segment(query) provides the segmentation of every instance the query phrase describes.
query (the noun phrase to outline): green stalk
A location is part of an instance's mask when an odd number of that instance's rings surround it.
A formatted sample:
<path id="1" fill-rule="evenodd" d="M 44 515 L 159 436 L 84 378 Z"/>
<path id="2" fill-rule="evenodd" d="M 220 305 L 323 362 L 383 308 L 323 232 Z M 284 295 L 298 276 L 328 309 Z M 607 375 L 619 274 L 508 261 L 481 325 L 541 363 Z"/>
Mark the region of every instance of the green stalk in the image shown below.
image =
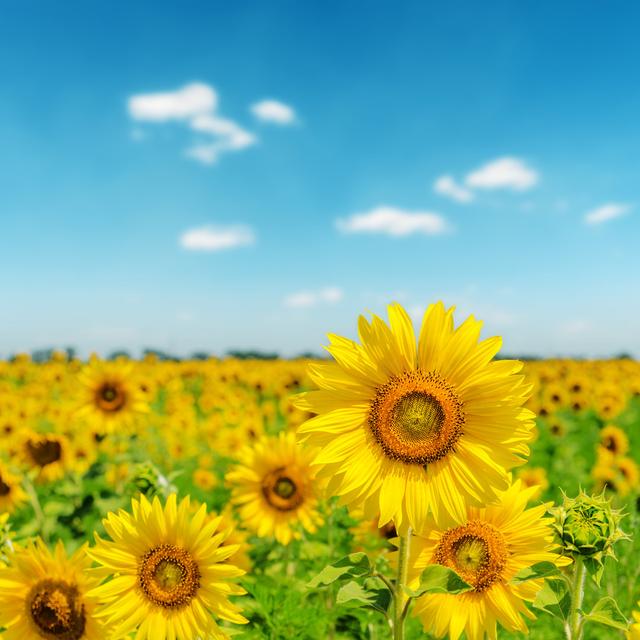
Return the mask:
<path id="1" fill-rule="evenodd" d="M 400 536 L 400 542 L 398 556 L 398 570 L 395 588 L 394 601 L 393 640 L 404 640 L 404 622 L 407 611 L 408 598 L 404 590 L 407 580 L 410 549 L 410 544 L 412 531 L 409 526 L 406 535 Z"/>
<path id="2" fill-rule="evenodd" d="M 571 596 L 571 606 L 568 620 L 565 624 L 565 631 L 568 640 L 581 640 L 582 636 L 582 615 L 580 611 L 582 606 L 586 574 L 586 569 L 583 561 L 580 556 L 576 556 L 574 563 L 574 569 Z"/>

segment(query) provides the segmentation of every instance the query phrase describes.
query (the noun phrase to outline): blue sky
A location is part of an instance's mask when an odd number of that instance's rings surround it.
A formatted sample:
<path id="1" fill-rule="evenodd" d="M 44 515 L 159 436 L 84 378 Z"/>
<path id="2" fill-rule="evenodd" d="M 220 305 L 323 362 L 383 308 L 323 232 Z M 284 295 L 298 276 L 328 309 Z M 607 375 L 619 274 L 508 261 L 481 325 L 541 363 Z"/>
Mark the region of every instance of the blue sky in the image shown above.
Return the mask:
<path id="1" fill-rule="evenodd" d="M 0 287 L 0 354 L 51 346 L 76 346 L 82 352 L 155 347 L 179 353 L 253 347 L 290 354 L 319 349 L 329 331 L 354 336 L 357 315 L 398 299 L 417 317 L 426 304 L 441 299 L 485 320 L 486 335 L 503 334 L 506 353 L 604 355 L 625 351 L 640 355 L 640 196 L 639 6 L 634 3 L 534 2 L 453 3 L 310 2 L 58 3 L 18 0 L 3 2 L 0 23 Z"/>

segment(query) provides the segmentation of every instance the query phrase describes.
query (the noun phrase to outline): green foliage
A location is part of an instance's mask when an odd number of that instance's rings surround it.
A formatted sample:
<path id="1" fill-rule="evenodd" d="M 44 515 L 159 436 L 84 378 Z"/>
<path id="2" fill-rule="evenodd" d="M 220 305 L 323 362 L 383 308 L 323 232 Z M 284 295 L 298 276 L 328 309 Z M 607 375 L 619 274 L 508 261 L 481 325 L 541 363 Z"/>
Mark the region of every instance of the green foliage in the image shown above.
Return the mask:
<path id="1" fill-rule="evenodd" d="M 464 593 L 473 589 L 473 587 L 464 581 L 459 575 L 449 568 L 438 564 L 427 566 L 421 574 L 420 581 L 418 588 L 414 590 L 405 587 L 406 593 L 412 597 L 416 597 L 428 593 L 436 593 L 459 594 Z"/>

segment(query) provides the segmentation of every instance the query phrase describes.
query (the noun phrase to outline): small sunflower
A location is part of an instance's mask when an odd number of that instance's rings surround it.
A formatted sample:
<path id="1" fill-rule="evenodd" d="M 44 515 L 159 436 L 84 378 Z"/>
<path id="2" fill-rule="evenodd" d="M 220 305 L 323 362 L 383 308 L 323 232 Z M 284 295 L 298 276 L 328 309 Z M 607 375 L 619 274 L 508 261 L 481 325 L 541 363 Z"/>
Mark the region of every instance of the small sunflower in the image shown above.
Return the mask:
<path id="1" fill-rule="evenodd" d="M 232 503 L 239 507 L 240 518 L 247 528 L 254 530 L 259 537 L 274 536 L 278 542 L 285 545 L 301 535 L 294 525 L 301 524 L 308 532 L 315 532 L 320 520 L 317 508 L 314 474 L 310 467 L 310 454 L 296 446 L 294 433 L 282 434 L 277 437 L 265 437 L 250 447 L 246 447 L 240 455 L 240 463 L 228 473 L 227 480 L 232 488 Z"/>
<path id="2" fill-rule="evenodd" d="M 148 412 L 149 408 L 142 393 L 133 376 L 133 363 L 127 362 L 105 362 L 94 360 L 79 373 L 79 378 L 84 390 L 81 402 L 81 407 L 76 411 L 77 418 L 86 418 L 90 425 L 94 426 L 107 433 L 123 427 L 128 427 L 133 424 L 138 417 Z"/>
<path id="3" fill-rule="evenodd" d="M 8 512 L 9 513 L 13 512 L 15 508 L 25 501 L 27 497 L 21 486 L 19 478 L 12 474 L 10 472 L 2 462 L 0 462 L 0 514 Z"/>
<path id="4" fill-rule="evenodd" d="M 71 447 L 68 439 L 63 435 L 52 433 L 39 433 L 29 430 L 22 437 L 19 452 L 21 458 L 28 468 L 34 470 L 37 474 L 36 479 L 40 482 L 49 482 L 57 480 L 63 477 L 70 467 L 71 455 Z"/>
<path id="5" fill-rule="evenodd" d="M 429 512 L 438 520 L 448 514 L 463 518 L 467 502 L 478 505 L 493 501 L 497 492 L 508 487 L 508 470 L 524 462 L 532 435 L 534 413 L 523 407 L 531 389 L 519 374 L 523 364 L 512 360 L 492 361 L 502 343 L 497 336 L 478 343 L 482 323 L 471 317 L 454 330 L 452 310 L 440 303 L 430 306 L 425 313 L 417 347 L 412 322 L 404 309 L 398 304 L 388 306 L 390 326 L 375 315 L 371 322 L 360 316 L 359 329 L 361 344 L 330 334 L 331 345 L 327 348 L 336 362 L 310 365 L 310 376 L 321 389 L 299 395 L 296 406 L 317 414 L 298 428 L 299 439 L 317 450 L 314 461 L 330 495 L 340 495 L 342 502 L 356 508 L 362 506 L 367 517 L 378 515 L 380 526 L 392 520 L 401 533 L 409 526 L 421 529 Z"/>
<path id="6" fill-rule="evenodd" d="M 517 473 L 517 477 L 525 487 L 535 487 L 536 491 L 531 496 L 533 500 L 538 499 L 549 486 L 546 470 L 542 467 L 527 467 L 522 469 Z"/>
<path id="7" fill-rule="evenodd" d="M 473 587 L 472 591 L 457 595 L 445 594 L 427 594 L 416 599 L 413 612 L 423 623 L 425 630 L 439 638 L 447 636 L 452 640 L 457 640 L 464 631 L 468 640 L 482 640 L 485 636 L 497 638 L 497 622 L 509 631 L 527 633 L 527 627 L 522 617 L 535 618 L 525 604 L 534 600 L 544 581 L 539 579 L 516 583 L 510 582 L 518 572 L 537 563 L 547 561 L 559 566 L 568 564 L 567 560 L 553 552 L 552 518 L 544 517 L 548 505 L 525 508 L 536 488 L 525 489 L 520 481 L 516 481 L 493 505 L 485 508 L 468 508 L 465 517 L 458 521 L 450 521 L 447 527 L 434 527 L 412 538 L 410 550 L 408 584 L 412 588 L 417 588 L 422 571 L 429 565 L 438 564 L 451 568 Z"/>
<path id="8" fill-rule="evenodd" d="M 193 638 L 208 640 L 228 637 L 213 616 L 235 623 L 245 624 L 246 620 L 239 612 L 239 608 L 228 600 L 228 595 L 243 595 L 244 589 L 228 580 L 243 575 L 244 571 L 225 561 L 237 551 L 237 545 L 222 545 L 228 532 L 219 530 L 220 517 L 207 521 L 206 506 L 202 505 L 193 516 L 188 496 L 177 505 L 176 495 L 172 493 L 163 508 L 157 496 L 151 504 L 144 496 L 132 501 L 132 515 L 123 510 L 109 514 L 103 522 L 111 541 L 96 537 L 97 545 L 88 552 L 100 566 L 95 570 L 100 577 L 112 579 L 90 592 L 102 602 L 99 615 L 114 627 L 113 635 L 118 638 L 134 632 L 137 640 L 169 640 Z"/>
<path id="9" fill-rule="evenodd" d="M 628 452 L 629 446 L 629 441 L 625 432 L 621 429 L 613 425 L 606 425 L 600 432 L 600 445 L 616 456 L 620 455 L 624 455 Z"/>
<path id="10" fill-rule="evenodd" d="M 98 583 L 86 572 L 91 563 L 83 546 L 73 555 L 68 558 L 60 541 L 52 554 L 40 539 L 26 547 L 16 547 L 9 557 L 9 566 L 2 569 L 0 584 L 0 625 L 6 628 L 2 635 L 3 639 L 10 640 L 44 639 L 49 640 L 103 640 L 106 636 L 106 631 L 95 615 L 96 601 L 87 592 Z"/>

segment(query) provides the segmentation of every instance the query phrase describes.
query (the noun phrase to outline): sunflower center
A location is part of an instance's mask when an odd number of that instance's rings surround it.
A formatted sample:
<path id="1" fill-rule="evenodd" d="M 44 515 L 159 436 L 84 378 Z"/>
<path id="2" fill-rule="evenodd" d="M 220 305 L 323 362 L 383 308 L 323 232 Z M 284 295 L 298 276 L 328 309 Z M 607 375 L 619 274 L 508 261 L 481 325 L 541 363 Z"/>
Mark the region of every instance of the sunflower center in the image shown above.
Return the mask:
<path id="1" fill-rule="evenodd" d="M 60 442 L 45 438 L 38 441 L 29 440 L 26 445 L 30 456 L 37 465 L 44 467 L 60 460 L 62 456 L 62 448 Z"/>
<path id="2" fill-rule="evenodd" d="M 100 409 L 106 412 L 116 412 L 121 410 L 126 403 L 127 397 L 126 393 L 119 383 L 106 382 L 98 388 L 95 396 L 96 404 Z"/>
<path id="3" fill-rule="evenodd" d="M 167 608 L 179 608 L 188 605 L 197 592 L 200 586 L 200 572 L 197 564 L 189 552 L 184 549 L 171 545 L 162 545 L 147 552 L 140 563 L 138 570 L 138 582 L 143 591 L 150 601 L 159 606 Z"/>
<path id="4" fill-rule="evenodd" d="M 441 459 L 450 452 L 461 435 L 465 420 L 463 406 L 451 386 L 438 373 L 415 370 L 393 377 L 383 386 L 378 389 L 371 407 L 368 420 L 373 436 L 389 458 L 407 463 L 424 465 Z"/>
<path id="5" fill-rule="evenodd" d="M 5 483 L 1 476 L 0 477 L 0 497 L 4 497 L 10 494 L 11 490 L 11 486 L 9 484 Z"/>
<path id="6" fill-rule="evenodd" d="M 490 524 L 480 521 L 470 521 L 464 525 L 449 529 L 443 534 L 435 551 L 434 560 L 439 564 L 449 567 L 455 571 L 477 591 L 483 591 L 500 579 L 508 557 L 506 543 L 502 534 Z"/>
<path id="7" fill-rule="evenodd" d="M 268 504 L 279 511 L 287 511 L 294 510 L 302 504 L 303 500 L 303 496 L 294 480 L 287 473 L 287 471 L 283 466 L 270 472 L 263 478 L 262 485 L 262 492 Z"/>
<path id="8" fill-rule="evenodd" d="M 79 640 L 84 634 L 86 621 L 84 608 L 75 585 L 71 585 L 63 581 L 49 580 L 43 580 L 36 584 L 30 593 L 28 599 L 30 615 L 38 630 L 41 637 L 51 640 Z"/>

